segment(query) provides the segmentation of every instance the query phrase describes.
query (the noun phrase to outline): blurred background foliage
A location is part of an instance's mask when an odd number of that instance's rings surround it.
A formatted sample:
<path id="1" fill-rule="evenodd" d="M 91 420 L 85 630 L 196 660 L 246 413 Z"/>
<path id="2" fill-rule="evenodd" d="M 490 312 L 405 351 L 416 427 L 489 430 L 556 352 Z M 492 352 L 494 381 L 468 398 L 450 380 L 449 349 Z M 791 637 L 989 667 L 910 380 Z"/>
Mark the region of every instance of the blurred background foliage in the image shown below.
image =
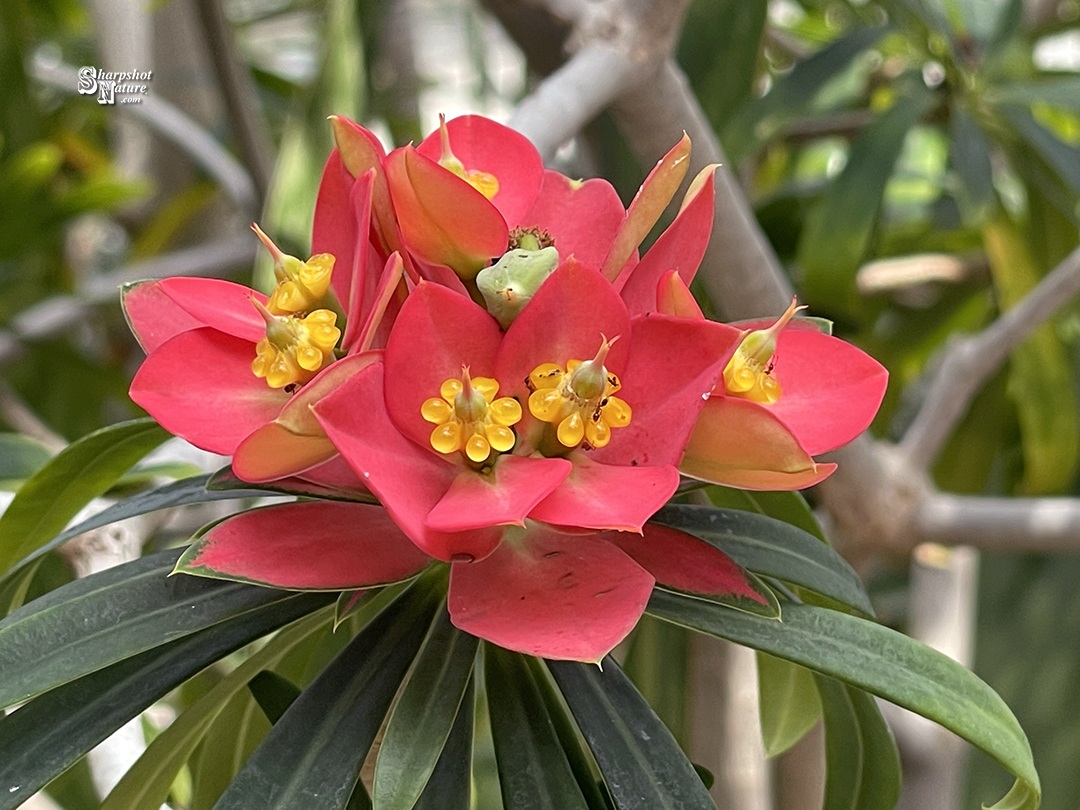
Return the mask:
<path id="1" fill-rule="evenodd" d="M 155 1 L 3 0 L 0 11 L 0 356 L 3 430 L 19 432 L 25 412 L 66 440 L 135 413 L 125 386 L 141 355 L 124 328 L 116 296 L 99 294 L 108 284 L 217 239 L 248 239 L 249 248 L 179 272 L 223 272 L 248 279 L 257 253 L 245 229 L 255 217 L 287 251 L 306 255 L 318 173 L 333 142 L 325 118 L 333 112 L 361 120 L 392 144 L 418 138 L 433 127 L 436 113 L 480 112 L 504 118 L 532 81 L 523 57 L 484 9 L 466 0 L 229 0 Z M 677 54 L 767 234 L 812 313 L 836 320 L 836 333 L 863 346 L 890 368 L 892 384 L 875 429 L 893 439 L 903 433 L 924 371 L 952 333 L 980 330 L 1017 301 L 1078 244 L 1080 181 L 1080 0 L 695 0 L 684 27 Z M 1080 673 L 1080 605 L 1077 560 L 1002 553 L 983 556 L 976 671 L 999 691 L 1028 731 L 1044 781 L 1047 810 L 1071 809 L 1080 790 L 1080 706 L 1074 696 Z M 938 485 L 964 494 L 1078 494 L 1080 311 L 1074 302 L 1025 342 L 979 396 L 935 467 Z M 155 122 L 136 118 L 41 76 L 56 65 L 155 70 L 148 93 L 179 108 L 247 169 L 254 198 L 232 198 L 198 160 L 198 147 L 181 148 L 154 134 Z M 628 202 L 643 174 L 606 115 L 562 159 L 571 174 L 610 176 Z M 250 750 L 267 725 L 243 692 L 210 732 L 237 751 Z M 236 760 L 194 759 L 205 779 L 173 788 L 180 805 L 209 808 L 206 792 Z M 905 598 L 903 564 L 874 574 L 883 619 L 901 623 Z M 1002 772 L 974 757 L 969 778 L 979 798 L 1007 789 Z M 77 768 L 52 793 L 69 810 L 93 806 Z M 333 650 L 289 652 L 294 683 Z M 658 693 L 659 707 L 679 734 L 684 708 Z M 21 443 L 19 465 L 41 464 L 41 448 Z M 149 64 L 114 64 L 125 48 L 148 55 Z M 105 301 L 70 318 L 63 306 L 82 299 Z"/>

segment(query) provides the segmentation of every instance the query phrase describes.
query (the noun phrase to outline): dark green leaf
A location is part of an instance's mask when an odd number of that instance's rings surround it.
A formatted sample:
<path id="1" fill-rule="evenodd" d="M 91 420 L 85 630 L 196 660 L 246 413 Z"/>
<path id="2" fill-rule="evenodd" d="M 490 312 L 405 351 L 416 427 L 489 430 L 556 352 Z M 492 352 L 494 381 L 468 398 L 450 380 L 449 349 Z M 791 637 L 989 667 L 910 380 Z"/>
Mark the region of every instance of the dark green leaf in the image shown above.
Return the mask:
<path id="1" fill-rule="evenodd" d="M 37 572 L 40 563 L 36 561 L 15 569 L 13 577 L 0 578 L 0 620 L 21 607 L 25 601 L 26 595 L 33 579 Z"/>
<path id="2" fill-rule="evenodd" d="M 0 706 L 9 706 L 115 662 L 218 623 L 277 602 L 288 602 L 295 596 L 291 592 L 184 576 L 168 576 L 181 550 L 170 550 L 130 562 L 72 582 L 43 596 L 0 621 L 0 660 L 4 660 L 4 676 L 0 683 Z"/>
<path id="3" fill-rule="evenodd" d="M 690 810 L 696 808 L 711 810 L 715 807 L 702 781 L 670 733 L 609 655 L 602 663 L 603 670 L 593 665 L 574 662 L 550 661 L 548 665 L 593 753 L 617 807 L 621 810 Z"/>
<path id="4" fill-rule="evenodd" d="M 253 677 L 248 684 L 248 688 L 265 715 L 271 724 L 275 724 L 301 693 L 298 687 L 286 678 L 274 672 L 267 670 L 263 670 Z"/>
<path id="5" fill-rule="evenodd" d="M 686 685 L 688 668 L 689 634 L 686 630 L 648 616 L 642 616 L 632 634 L 623 669 L 681 745 L 686 743 L 685 727 L 688 714 Z"/>
<path id="6" fill-rule="evenodd" d="M 1027 82 L 1019 82 L 997 87 L 988 92 L 989 99 L 996 103 L 1006 103 L 1027 106 L 1039 102 L 1052 106 L 1058 106 L 1080 111 L 1080 76 L 1071 75 L 1056 77 Z"/>
<path id="7" fill-rule="evenodd" d="M 996 198 L 993 183 L 989 146 L 983 133 L 971 115 L 960 104 L 954 104 L 951 113 L 951 140 L 949 152 L 949 160 L 962 184 L 957 197 L 969 222 L 978 223 L 990 212 Z"/>
<path id="8" fill-rule="evenodd" d="M 551 808 L 586 810 L 587 806 L 529 666 L 522 655 L 487 644 L 484 648 L 485 680 L 493 741 L 498 768 L 500 786 L 505 810 L 544 810 Z"/>
<path id="9" fill-rule="evenodd" d="M 381 808 L 412 808 L 434 769 L 457 717 L 473 671 L 478 639 L 453 627 L 447 610 L 442 610 L 433 624 L 391 715 L 380 746 L 374 774 L 373 795 Z"/>
<path id="10" fill-rule="evenodd" d="M 65 530 L 27 555 L 18 563 L 19 569 L 75 536 L 128 518 L 164 509 L 193 504 L 252 497 L 264 497 L 264 492 L 253 490 L 238 490 L 225 492 L 209 491 L 205 488 L 210 475 L 203 475 L 166 484 L 132 496 L 107 507 L 94 515 Z M 14 569 L 0 575 L 1 583 L 18 569 Z"/>
<path id="11" fill-rule="evenodd" d="M 280 719 L 222 795 L 217 806 L 243 810 L 247 808 L 262 810 L 344 808 L 353 793 L 361 766 L 382 723 L 385 714 L 428 630 L 441 594 L 432 584 L 429 576 L 418 581 L 368 625 L 301 694 Z"/>
<path id="12" fill-rule="evenodd" d="M 715 783 L 715 776 L 710 770 L 696 763 L 692 763 L 693 768 L 700 778 L 706 789 L 710 791 Z"/>
<path id="13" fill-rule="evenodd" d="M 52 456 L 50 450 L 35 439 L 17 433 L 0 433 L 0 482 L 21 481 L 34 475 Z"/>
<path id="14" fill-rule="evenodd" d="M 64 449 L 23 485 L 10 505 L 0 518 L 0 574 L 57 534 L 89 502 L 106 491 L 137 461 L 168 438 L 169 434 L 150 419 L 139 419 L 104 428 L 86 436 Z"/>
<path id="15" fill-rule="evenodd" d="M 413 810 L 469 810 L 471 803 L 471 785 L 472 781 L 471 764 L 473 740 L 474 710 L 474 688 L 471 680 L 465 692 L 456 718 L 438 761 L 422 793 Z"/>
<path id="16" fill-rule="evenodd" d="M 807 216 L 798 249 L 798 262 L 804 273 L 806 294 L 825 313 L 845 312 L 855 305 L 855 274 L 868 252 L 886 187 L 909 131 L 928 110 L 934 98 L 929 92 L 921 91 L 900 98 L 895 105 L 864 129 L 852 144 L 845 167 Z"/>
<path id="17" fill-rule="evenodd" d="M 786 523 L 771 518 L 742 511 L 682 505 L 670 505 L 660 510 L 653 518 L 656 522 L 676 528 L 698 537 L 726 553 L 742 567 L 757 574 L 775 578 L 826 596 L 871 616 L 872 607 L 857 574 L 833 549 L 815 537 Z"/>
<path id="18" fill-rule="evenodd" d="M 816 679 L 824 711 L 826 757 L 826 783 L 823 810 L 893 810 L 899 798 L 901 785 L 900 759 L 893 737 L 873 698 L 865 692 L 819 674 Z"/>
<path id="19" fill-rule="evenodd" d="M 706 492 L 712 504 L 719 507 L 755 512 L 791 524 L 825 542 L 825 536 L 804 497 L 797 491 L 786 491 L 776 492 L 743 490 L 713 485 L 707 488 Z"/>
<path id="20" fill-rule="evenodd" d="M 1003 105 L 1000 109 L 1016 132 L 1029 148 L 1033 149 L 1072 191 L 1076 195 L 1080 195 L 1080 149 L 1063 141 L 1037 121 L 1027 109 L 1011 105 Z"/>
<path id="21" fill-rule="evenodd" d="M 204 667 L 245 644 L 328 603 L 328 596 L 321 594 L 295 594 L 287 599 L 126 659 L 41 695 L 8 716 L 0 718 L 0 810 L 13 809 L 131 718 Z"/>
<path id="22" fill-rule="evenodd" d="M 805 668 L 759 651 L 757 655 L 757 665 L 759 692 L 759 710 L 763 741 L 767 757 L 773 757 L 791 748 L 817 723 L 821 716 L 821 705 L 813 674 Z"/>
<path id="23" fill-rule="evenodd" d="M 1037 797 L 1039 793 L 1039 781 L 1025 734 L 1002 699 L 979 678 L 948 657 L 893 630 L 841 612 L 805 605 L 785 604 L 782 623 L 657 590 L 650 601 L 648 612 L 666 620 L 761 650 L 847 682 L 933 720 L 994 757 Z"/>
<path id="24" fill-rule="evenodd" d="M 146 750 L 112 790 L 101 805 L 101 810 L 141 810 L 148 807 L 159 807 L 165 800 L 176 775 L 191 755 L 199 741 L 226 708 L 226 704 L 244 689 L 249 680 L 264 667 L 273 666 L 295 647 L 328 622 L 329 609 L 318 611 L 276 634 L 273 638 L 186 709 L 150 743 Z M 220 750 L 215 749 L 215 756 L 221 758 Z"/>
<path id="25" fill-rule="evenodd" d="M 290 478 L 264 483 L 253 484 L 240 479 L 233 474 L 230 468 L 226 467 L 212 474 L 207 484 L 207 489 L 216 492 L 238 492 L 231 497 L 250 497 L 252 492 L 264 495 L 268 493 L 279 494 L 363 503 L 378 504 L 378 499 L 370 493 L 317 484 L 297 478 Z"/>

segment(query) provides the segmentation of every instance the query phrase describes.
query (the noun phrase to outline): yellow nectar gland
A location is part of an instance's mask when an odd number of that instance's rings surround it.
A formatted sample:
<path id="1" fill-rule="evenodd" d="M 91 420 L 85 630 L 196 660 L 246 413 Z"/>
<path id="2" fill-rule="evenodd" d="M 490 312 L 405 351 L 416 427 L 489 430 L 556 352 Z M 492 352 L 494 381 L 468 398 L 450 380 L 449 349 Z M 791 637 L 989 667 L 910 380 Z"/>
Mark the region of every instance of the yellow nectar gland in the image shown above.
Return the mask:
<path id="1" fill-rule="evenodd" d="M 491 451 L 506 452 L 513 448 L 516 438 L 511 428 L 522 419 L 522 410 L 518 401 L 510 397 L 495 398 L 499 387 L 497 380 L 485 377 L 470 378 L 468 367 L 463 367 L 461 378 L 449 378 L 440 385 L 440 396 L 428 399 L 420 406 L 423 419 L 436 425 L 430 436 L 430 444 L 438 452 L 448 455 L 460 450 L 472 461 L 479 464 L 487 460 Z"/>
<path id="2" fill-rule="evenodd" d="M 807 307 L 797 306 L 795 298 L 780 318 L 767 329 L 752 331 L 745 335 L 725 369 L 723 375 L 726 395 L 744 398 L 762 404 L 771 405 L 779 400 L 782 392 L 780 384 L 774 372 L 776 341 L 778 335 L 796 313 Z"/>
<path id="3" fill-rule="evenodd" d="M 528 403 L 530 413 L 539 420 L 557 425 L 556 434 L 558 441 L 565 447 L 573 448 L 585 441 L 594 448 L 605 447 L 610 441 L 612 428 L 626 427 L 631 422 L 632 412 L 627 402 L 613 395 L 621 388 L 618 378 L 605 369 L 603 362 L 614 340 L 609 341 L 604 338 L 595 358 L 588 361 L 570 359 L 564 367 L 554 363 L 546 363 L 536 367 L 529 376 L 528 384 L 532 391 Z"/>
<path id="4" fill-rule="evenodd" d="M 333 255 L 326 253 L 317 254 L 305 261 L 282 252 L 256 224 L 252 224 L 252 228 L 274 259 L 274 272 L 277 283 L 269 298 L 266 306 L 269 312 L 275 315 L 286 315 L 310 311 L 317 308 L 324 299 L 329 289 L 335 260 Z"/>
<path id="5" fill-rule="evenodd" d="M 438 163 L 442 166 L 468 182 L 471 186 L 490 200 L 498 193 L 499 187 L 498 179 L 493 174 L 477 170 L 466 170 L 463 163 L 455 156 L 450 147 L 448 131 L 445 122 L 445 115 L 440 113 L 440 133 L 441 155 Z"/>
<path id="6" fill-rule="evenodd" d="M 256 357 L 251 367 L 256 377 L 265 378 L 269 387 L 276 389 L 307 382 L 332 359 L 333 352 L 341 333 L 335 324 L 337 314 L 327 309 L 316 310 L 305 316 L 294 315 L 280 317 L 270 313 L 268 309 L 253 299 L 253 303 L 267 322 L 266 336 L 256 344 Z"/>

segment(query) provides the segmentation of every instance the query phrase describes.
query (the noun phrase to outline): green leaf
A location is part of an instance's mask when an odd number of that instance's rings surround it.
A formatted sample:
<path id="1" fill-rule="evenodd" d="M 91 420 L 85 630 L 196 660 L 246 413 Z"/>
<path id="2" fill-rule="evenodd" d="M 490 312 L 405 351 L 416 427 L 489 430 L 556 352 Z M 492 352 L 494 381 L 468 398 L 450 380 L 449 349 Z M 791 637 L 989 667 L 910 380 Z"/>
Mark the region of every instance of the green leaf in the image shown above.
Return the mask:
<path id="1" fill-rule="evenodd" d="M 899 799 L 901 784 L 900 760 L 892 735 L 873 698 L 863 691 L 820 675 L 815 678 L 824 709 L 826 760 L 826 783 L 823 810 L 892 810 Z"/>
<path id="2" fill-rule="evenodd" d="M 373 785 L 373 795 L 380 808 L 412 808 L 421 794 L 439 759 L 462 705 L 475 660 L 478 639 L 453 627 L 447 610 L 442 610 L 436 618 L 391 714 L 377 757 Z"/>
<path id="3" fill-rule="evenodd" d="M 45 693 L 0 720 L 0 810 L 15 808 L 119 727 L 207 665 L 259 637 L 328 603 L 328 596 L 320 594 L 300 594 L 126 659 Z"/>
<path id="4" fill-rule="evenodd" d="M 168 438 L 169 434 L 151 419 L 139 419 L 104 428 L 88 435 L 65 448 L 22 486 L 15 498 L 0 518 L 0 574 L 58 533 L 89 501 L 105 492 L 137 461 Z"/>
<path id="5" fill-rule="evenodd" d="M 655 590 L 647 611 L 661 618 L 769 653 L 849 683 L 939 723 L 987 753 L 1018 778 L 1034 796 L 1039 796 L 1039 781 L 1024 732 L 1001 698 L 974 674 L 946 656 L 889 628 L 837 611 L 805 605 L 785 604 L 782 623 L 745 613 Z"/>
<path id="6" fill-rule="evenodd" d="M 1003 105 L 1000 109 L 1009 123 L 1025 144 L 1042 158 L 1050 169 L 1069 187 L 1074 195 L 1080 195 L 1080 149 L 1063 141 L 1037 121 L 1027 109 L 1011 105 Z"/>
<path id="7" fill-rule="evenodd" d="M 21 559 L 16 567 L 0 575 L 1 583 L 27 565 L 75 536 L 128 518 L 164 509 L 193 504 L 252 497 L 262 497 L 265 493 L 254 490 L 238 490 L 225 492 L 207 491 L 206 484 L 210 476 L 202 475 L 166 484 L 132 496 L 110 506 L 62 532 Z"/>
<path id="8" fill-rule="evenodd" d="M 688 670 L 689 634 L 686 630 L 646 615 L 641 617 L 630 638 L 630 645 L 623 669 L 681 745 L 686 743 L 686 722 L 688 715 L 686 682 Z"/>
<path id="9" fill-rule="evenodd" d="M 825 313 L 847 312 L 857 305 L 854 281 L 856 273 L 868 252 L 886 187 L 909 131 L 926 113 L 935 97 L 925 90 L 900 98 L 895 105 L 864 129 L 852 143 L 845 167 L 807 216 L 799 244 L 797 260 L 804 273 L 806 295 Z"/>
<path id="10" fill-rule="evenodd" d="M 248 684 L 248 688 L 270 723 L 275 724 L 287 710 L 300 694 L 300 689 L 285 677 L 268 670 L 264 670 L 253 677 Z"/>
<path id="11" fill-rule="evenodd" d="M 588 806 L 581 792 L 539 689 L 524 657 L 491 644 L 484 644 L 485 679 L 492 734 L 504 807 L 508 810 L 545 810 L 550 807 L 565 810 L 585 810 Z"/>
<path id="12" fill-rule="evenodd" d="M 951 123 L 949 160 L 962 184 L 957 197 L 967 221 L 978 224 L 989 214 L 996 200 L 993 182 L 989 143 L 973 117 L 957 102 L 951 108 Z"/>
<path id="13" fill-rule="evenodd" d="M 51 451 L 41 443 L 30 437 L 14 433 L 0 433 L 0 485 L 4 482 L 19 482 L 32 476 L 52 457 Z"/>
<path id="14" fill-rule="evenodd" d="M 784 752 L 797 743 L 821 718 L 821 704 L 813 673 L 803 667 L 764 653 L 758 652 L 757 659 L 760 721 L 766 756 L 771 758 Z"/>
<path id="15" fill-rule="evenodd" d="M 771 518 L 742 511 L 682 505 L 669 505 L 660 510 L 652 520 L 676 528 L 700 538 L 726 553 L 742 567 L 757 574 L 775 578 L 823 595 L 868 615 L 872 615 L 872 606 L 856 573 L 833 549 L 815 537 L 786 523 Z"/>
<path id="16" fill-rule="evenodd" d="M 785 491 L 775 492 L 743 490 L 714 485 L 706 489 L 710 502 L 717 507 L 736 509 L 758 513 L 795 526 L 825 542 L 826 538 L 817 520 L 802 494 L 797 491 Z"/>
<path id="17" fill-rule="evenodd" d="M 22 606 L 31 583 L 36 575 L 40 562 L 34 562 L 15 570 L 15 575 L 7 578 L 0 578 L 0 620 Z"/>
<path id="18" fill-rule="evenodd" d="M 1012 104 L 1028 106 L 1036 102 L 1080 111 L 1080 76 L 1072 75 L 1066 75 L 1025 82 L 1018 82 L 996 87 L 987 91 L 987 100 L 997 104 Z"/>
<path id="19" fill-rule="evenodd" d="M 431 577 L 424 577 L 373 620 L 299 696 L 275 725 L 220 798 L 217 806 L 235 809 L 281 810 L 288 807 L 299 810 L 344 809 L 357 781 L 360 768 L 381 725 L 386 712 L 427 632 L 442 592 L 431 586 Z"/>
<path id="20" fill-rule="evenodd" d="M 670 733 L 612 658 L 608 655 L 602 663 L 603 669 L 593 665 L 562 661 L 549 661 L 548 666 L 591 749 L 611 794 L 620 810 L 716 810 L 701 779 Z"/>
<path id="21" fill-rule="evenodd" d="M 462 698 L 458 713 L 438 761 L 422 793 L 413 810 L 469 810 L 471 806 L 471 795 L 472 775 L 470 766 L 472 757 L 474 714 L 474 687 L 471 679 Z"/>
<path id="22" fill-rule="evenodd" d="M 293 600 L 296 593 L 235 583 L 223 583 L 196 577 L 168 576 L 180 550 L 171 550 L 123 564 L 68 584 L 28 604 L 0 622 L 0 660 L 5 661 L 4 677 L 0 683 L 0 706 L 10 706 L 52 688 L 159 645 L 266 606 Z"/>
<path id="23" fill-rule="evenodd" d="M 1080 453 L 1080 419 L 1072 363 L 1050 323 L 1038 327 L 1035 332 L 1012 351 L 1009 372 L 1009 393 L 1017 407 L 1021 431 L 1024 467 L 1021 489 L 1029 494 L 1063 492 L 1072 482 Z M 1018 230 L 1004 214 L 984 228 L 984 237 L 996 293 L 1002 309 L 1007 310 L 1019 302 L 1027 292 L 1037 284 L 1041 275 L 1027 243 Z"/>
<path id="24" fill-rule="evenodd" d="M 329 608 L 323 608 L 282 630 L 261 648 L 184 711 L 150 743 L 146 750 L 112 790 L 101 806 L 101 810 L 142 810 L 149 807 L 159 807 L 167 798 L 171 784 L 213 721 L 217 718 L 228 701 L 243 690 L 251 678 L 265 668 L 273 666 L 295 647 L 328 622 Z"/>
<path id="25" fill-rule="evenodd" d="M 858 27 L 795 65 L 791 72 L 777 79 L 767 95 L 746 105 L 725 129 L 725 141 L 733 160 L 738 160 L 750 150 L 775 137 L 789 121 L 793 120 L 808 109 L 821 89 L 832 79 L 842 73 L 857 55 L 875 44 L 888 29 L 884 27 Z"/>
<path id="26" fill-rule="evenodd" d="M 233 474 L 230 468 L 226 467 L 212 474 L 206 486 L 208 490 L 219 492 L 238 492 L 231 497 L 251 497 L 253 492 L 259 495 L 270 493 L 362 503 L 379 504 L 378 499 L 370 493 L 317 484 L 297 478 L 291 478 L 264 483 L 252 483 L 244 481 Z"/>

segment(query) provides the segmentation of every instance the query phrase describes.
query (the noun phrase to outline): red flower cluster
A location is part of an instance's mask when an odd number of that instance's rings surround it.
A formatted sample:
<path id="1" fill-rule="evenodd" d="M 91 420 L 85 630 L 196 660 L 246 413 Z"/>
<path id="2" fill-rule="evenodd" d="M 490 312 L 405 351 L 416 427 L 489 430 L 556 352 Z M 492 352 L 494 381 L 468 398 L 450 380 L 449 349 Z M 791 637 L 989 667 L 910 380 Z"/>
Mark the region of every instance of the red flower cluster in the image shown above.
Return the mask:
<path id="1" fill-rule="evenodd" d="M 128 318 L 149 356 L 133 382 L 131 396 L 169 430 L 206 449 L 233 456 L 233 470 L 246 481 L 270 481 L 293 477 L 374 494 L 385 508 L 344 502 L 297 503 L 251 511 L 218 524 L 195 542 L 177 569 L 298 589 L 357 589 L 407 579 L 436 559 L 452 565 L 448 606 L 456 626 L 506 647 L 547 657 L 597 661 L 630 632 L 656 583 L 704 596 L 765 601 L 750 578 L 722 553 L 686 535 L 645 523 L 675 492 L 682 474 L 750 488 L 798 488 L 818 481 L 833 469 L 810 458 L 849 440 L 866 428 L 884 394 L 885 370 L 858 350 L 813 329 L 787 324 L 795 308 L 770 329 L 737 328 L 704 320 L 687 289 L 705 250 L 713 218 L 712 166 L 695 179 L 673 224 L 640 260 L 637 250 L 684 176 L 690 143 L 684 138 L 654 169 L 627 211 L 606 180 L 575 181 L 543 168 L 536 150 L 522 136 L 488 119 L 471 116 L 450 121 L 420 144 L 385 153 L 372 134 L 343 118 L 333 121 L 337 147 L 326 164 L 315 214 L 313 257 L 306 262 L 284 255 L 259 231 L 274 257 L 278 285 L 269 297 L 228 282 L 177 278 L 134 286 L 124 295 Z"/>

